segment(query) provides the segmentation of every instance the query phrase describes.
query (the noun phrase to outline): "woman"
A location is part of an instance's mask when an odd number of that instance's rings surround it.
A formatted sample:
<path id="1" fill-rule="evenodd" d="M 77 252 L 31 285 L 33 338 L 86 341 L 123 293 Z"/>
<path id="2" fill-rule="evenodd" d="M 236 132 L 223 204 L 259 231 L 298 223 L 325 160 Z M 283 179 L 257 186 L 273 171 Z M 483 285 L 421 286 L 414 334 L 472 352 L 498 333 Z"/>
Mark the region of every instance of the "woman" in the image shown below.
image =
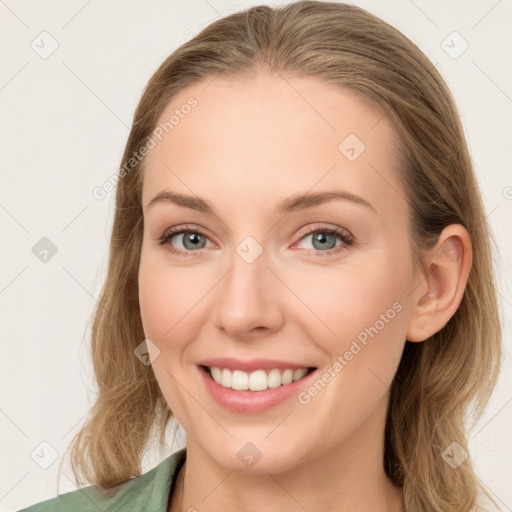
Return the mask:
<path id="1" fill-rule="evenodd" d="M 491 236 L 456 107 L 447 86 L 427 57 L 399 31 L 359 7 L 336 3 L 301 1 L 281 8 L 257 7 L 217 20 L 167 58 L 148 83 L 134 117 L 118 178 L 108 274 L 94 320 L 92 349 L 99 394 L 88 421 L 75 438 L 71 456 L 76 479 L 81 473 L 91 485 L 25 510 L 209 510 L 461 511 L 480 510 L 481 490 L 492 500 L 476 477 L 467 450 L 466 420 L 471 405 L 475 423 L 493 391 L 500 367 L 501 335 L 491 256 Z M 141 476 L 141 460 L 156 432 L 163 448 L 167 426 L 173 416 L 187 433 L 186 447 Z"/>

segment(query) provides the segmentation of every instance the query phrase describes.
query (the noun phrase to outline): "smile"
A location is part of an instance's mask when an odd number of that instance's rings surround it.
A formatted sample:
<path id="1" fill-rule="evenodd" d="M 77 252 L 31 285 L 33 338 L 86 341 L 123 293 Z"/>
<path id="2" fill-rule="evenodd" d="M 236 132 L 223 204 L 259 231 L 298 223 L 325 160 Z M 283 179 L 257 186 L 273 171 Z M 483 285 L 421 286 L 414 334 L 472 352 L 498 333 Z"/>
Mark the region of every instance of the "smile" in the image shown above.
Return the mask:
<path id="1" fill-rule="evenodd" d="M 218 405 L 231 412 L 247 414 L 263 413 L 296 396 L 315 378 L 318 368 L 303 361 L 288 361 L 275 359 L 259 358 L 248 360 L 226 357 L 207 358 L 196 363 L 199 379 L 203 382 L 205 391 Z"/>
<path id="2" fill-rule="evenodd" d="M 314 368 L 282 369 L 277 368 L 267 369 L 260 369 L 250 372 L 239 370 L 232 370 L 228 368 L 212 367 L 204 366 L 214 381 L 218 384 L 225 388 L 236 390 L 264 391 L 270 388 L 275 388 L 288 385 L 291 383 L 301 379 L 310 372 Z"/>

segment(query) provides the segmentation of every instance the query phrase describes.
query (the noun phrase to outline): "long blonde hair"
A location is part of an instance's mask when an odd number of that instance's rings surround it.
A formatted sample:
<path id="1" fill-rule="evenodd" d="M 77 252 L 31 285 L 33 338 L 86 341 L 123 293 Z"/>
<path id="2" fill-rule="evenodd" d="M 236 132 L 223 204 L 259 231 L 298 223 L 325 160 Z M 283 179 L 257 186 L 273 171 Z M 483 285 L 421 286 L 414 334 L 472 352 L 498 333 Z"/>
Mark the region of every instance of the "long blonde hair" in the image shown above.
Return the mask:
<path id="1" fill-rule="evenodd" d="M 473 265 L 460 307 L 444 328 L 423 343 L 407 342 L 392 386 L 385 432 L 384 469 L 391 480 L 403 488 L 407 510 L 465 512 L 476 508 L 480 489 L 496 504 L 474 473 L 470 457 L 455 470 L 443 460 L 442 452 L 454 441 L 467 449 L 467 420 L 478 421 L 491 395 L 500 369 L 502 349 L 492 250 L 496 247 L 488 224 L 457 109 L 448 87 L 430 60 L 401 32 L 358 6 L 332 2 L 300 1 L 278 8 L 258 6 L 225 17 L 213 23 L 171 54 L 149 80 L 135 113 L 123 157 L 116 193 L 116 208 L 110 244 L 108 272 L 93 319 L 92 334 L 92 360 L 99 391 L 87 421 L 72 441 L 71 462 L 77 484 L 83 484 L 79 476 L 105 490 L 140 475 L 142 459 L 151 441 L 158 437 L 161 448 L 165 445 L 166 428 L 173 418 L 151 369 L 134 357 L 134 350 L 144 339 L 138 300 L 138 272 L 143 226 L 141 195 L 144 159 L 133 163 L 133 158 L 151 135 L 162 112 L 176 94 L 188 86 L 218 76 L 249 76 L 259 67 L 281 75 L 312 77 L 353 90 L 378 109 L 392 122 L 402 143 L 398 173 L 409 204 L 411 219 L 411 250 L 416 264 L 423 265 L 422 250 L 433 246 L 444 227 L 454 223 L 462 224 L 470 234 L 473 250 Z"/>

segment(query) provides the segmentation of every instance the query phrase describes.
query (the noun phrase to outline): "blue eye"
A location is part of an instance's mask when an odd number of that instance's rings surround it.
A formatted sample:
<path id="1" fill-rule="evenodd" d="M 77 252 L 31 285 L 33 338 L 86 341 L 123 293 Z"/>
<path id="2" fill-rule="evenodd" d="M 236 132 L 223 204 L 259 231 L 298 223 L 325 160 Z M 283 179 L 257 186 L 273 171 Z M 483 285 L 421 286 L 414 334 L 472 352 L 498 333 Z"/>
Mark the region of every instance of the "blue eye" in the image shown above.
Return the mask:
<path id="1" fill-rule="evenodd" d="M 352 236 L 338 228 L 329 226 L 319 226 L 311 228 L 308 228 L 306 235 L 301 238 L 301 240 L 311 237 L 311 240 L 313 244 L 313 251 L 317 251 L 314 253 L 319 256 L 330 255 L 345 249 L 354 244 L 354 240 Z M 341 240 L 341 246 L 336 246 L 337 240 Z"/>
<path id="2" fill-rule="evenodd" d="M 201 249 L 205 248 L 206 242 L 208 239 L 206 235 L 199 230 L 185 229 L 179 227 L 177 228 L 173 228 L 167 232 L 158 239 L 160 245 L 166 246 L 171 253 L 182 254 L 187 256 L 192 252 L 196 252 L 196 249 Z M 181 238 L 181 243 L 184 249 L 176 249 L 172 243 L 172 239 L 177 239 Z"/>
<path id="3" fill-rule="evenodd" d="M 302 235 L 301 240 L 311 237 L 314 249 L 307 249 L 308 253 L 312 253 L 318 256 L 332 255 L 346 249 L 355 244 L 355 240 L 352 235 L 340 228 L 329 226 L 317 226 L 308 228 Z M 166 247 L 169 252 L 186 257 L 195 253 L 199 253 L 200 249 L 204 249 L 209 240 L 206 234 L 196 228 L 179 226 L 166 231 L 158 240 L 158 244 Z M 172 242 L 173 238 L 181 239 L 181 244 L 184 248 L 176 248 Z M 341 240 L 341 245 L 336 246 L 337 240 Z"/>

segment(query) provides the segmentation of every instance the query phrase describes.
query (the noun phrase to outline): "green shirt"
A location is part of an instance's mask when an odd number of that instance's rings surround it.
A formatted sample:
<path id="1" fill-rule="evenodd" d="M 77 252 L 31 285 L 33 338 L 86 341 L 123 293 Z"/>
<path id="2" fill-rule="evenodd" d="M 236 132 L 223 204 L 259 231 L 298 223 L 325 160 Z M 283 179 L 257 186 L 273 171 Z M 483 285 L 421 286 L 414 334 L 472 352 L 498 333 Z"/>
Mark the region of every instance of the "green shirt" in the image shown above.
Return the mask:
<path id="1" fill-rule="evenodd" d="M 168 457 L 151 470 L 137 478 L 129 480 L 111 489 L 103 491 L 93 486 L 84 487 L 33 505 L 17 512 L 101 512 L 105 511 L 140 512 L 168 512 L 170 501 L 178 473 L 186 459 L 186 447 Z"/>

